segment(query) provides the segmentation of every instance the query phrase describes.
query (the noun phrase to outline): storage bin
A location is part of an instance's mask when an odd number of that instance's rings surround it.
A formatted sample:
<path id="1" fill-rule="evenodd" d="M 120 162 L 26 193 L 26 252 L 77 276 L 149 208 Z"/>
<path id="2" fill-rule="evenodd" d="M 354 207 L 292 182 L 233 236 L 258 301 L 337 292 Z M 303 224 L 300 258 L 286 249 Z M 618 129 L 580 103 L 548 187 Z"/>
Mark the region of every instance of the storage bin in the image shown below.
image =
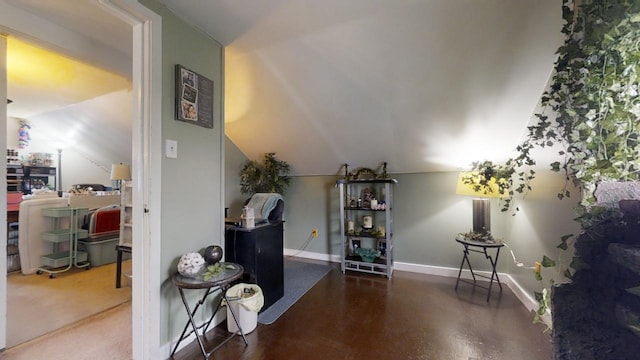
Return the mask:
<path id="1" fill-rule="evenodd" d="M 82 240 L 78 241 L 79 249 L 88 253 L 88 260 L 92 267 L 104 265 L 116 262 L 117 256 L 116 246 L 120 238 L 116 237 L 115 238 L 98 241 L 84 241 Z M 131 256 L 125 253 L 122 260 L 127 259 Z"/>

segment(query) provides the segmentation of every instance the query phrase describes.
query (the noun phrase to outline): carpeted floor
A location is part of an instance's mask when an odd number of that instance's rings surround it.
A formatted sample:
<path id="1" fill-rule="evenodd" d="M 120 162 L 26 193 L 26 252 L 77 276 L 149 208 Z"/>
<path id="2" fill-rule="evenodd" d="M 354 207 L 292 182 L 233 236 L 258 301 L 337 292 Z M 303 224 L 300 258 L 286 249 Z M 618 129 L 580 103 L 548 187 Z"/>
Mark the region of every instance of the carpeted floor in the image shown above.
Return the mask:
<path id="1" fill-rule="evenodd" d="M 0 358 L 4 360 L 60 359 L 69 360 L 123 360 L 132 359 L 131 302 L 127 302 L 111 309 L 51 333 L 47 336 L 40 337 L 9 349 L 0 354 Z"/>
<path id="2" fill-rule="evenodd" d="M 131 288 L 127 285 L 119 289 L 115 289 L 115 264 L 109 264 L 88 269 L 72 269 L 67 272 L 58 274 L 51 280 L 46 274 L 38 275 L 23 275 L 19 273 L 7 275 L 7 348 L 12 347 L 51 332 L 127 302 L 131 301 Z M 123 265 L 124 269 L 131 264 L 129 260 Z"/>
<path id="3" fill-rule="evenodd" d="M 258 322 L 262 324 L 271 324 L 275 321 L 331 270 L 331 266 L 327 265 L 293 260 L 286 258 L 284 260 L 284 296 L 273 304 L 267 309 L 258 315 Z"/>

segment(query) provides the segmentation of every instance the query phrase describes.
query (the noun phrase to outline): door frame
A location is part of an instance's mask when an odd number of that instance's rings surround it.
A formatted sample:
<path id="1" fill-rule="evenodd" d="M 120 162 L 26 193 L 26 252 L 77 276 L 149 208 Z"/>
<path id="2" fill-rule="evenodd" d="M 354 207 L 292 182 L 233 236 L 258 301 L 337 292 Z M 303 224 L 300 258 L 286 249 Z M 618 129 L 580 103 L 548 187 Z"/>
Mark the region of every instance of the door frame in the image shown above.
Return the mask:
<path id="1" fill-rule="evenodd" d="M 131 25 L 133 39 L 132 72 L 134 103 L 133 109 L 132 148 L 133 211 L 132 292 L 132 359 L 154 359 L 161 358 L 160 329 L 160 273 L 161 235 L 160 231 L 161 207 L 161 135 L 162 119 L 161 104 L 162 86 L 161 17 L 134 0 L 97 0 L 98 5 Z"/>

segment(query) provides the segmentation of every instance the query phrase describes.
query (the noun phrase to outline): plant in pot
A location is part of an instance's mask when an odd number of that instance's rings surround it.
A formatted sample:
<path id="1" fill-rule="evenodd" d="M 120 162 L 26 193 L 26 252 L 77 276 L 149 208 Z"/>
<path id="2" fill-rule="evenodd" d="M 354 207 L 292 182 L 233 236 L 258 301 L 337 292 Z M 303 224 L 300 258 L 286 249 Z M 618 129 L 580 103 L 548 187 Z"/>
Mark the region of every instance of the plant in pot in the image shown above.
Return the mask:
<path id="1" fill-rule="evenodd" d="M 256 193 L 277 193 L 283 195 L 290 184 L 291 178 L 288 174 L 290 170 L 290 166 L 287 162 L 278 159 L 275 153 L 265 153 L 262 162 L 255 160 L 250 160 L 242 169 L 240 173 L 240 181 L 241 193 L 252 195 Z"/>

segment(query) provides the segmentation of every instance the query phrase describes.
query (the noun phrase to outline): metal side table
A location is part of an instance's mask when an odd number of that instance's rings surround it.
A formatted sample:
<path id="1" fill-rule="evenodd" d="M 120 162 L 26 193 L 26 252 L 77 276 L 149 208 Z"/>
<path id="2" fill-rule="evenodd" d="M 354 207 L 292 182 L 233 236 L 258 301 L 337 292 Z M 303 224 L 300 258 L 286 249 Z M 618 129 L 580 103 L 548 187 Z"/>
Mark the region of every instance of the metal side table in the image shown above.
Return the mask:
<path id="1" fill-rule="evenodd" d="M 245 270 L 240 264 L 228 263 L 221 263 L 225 268 L 219 275 L 206 281 L 201 276 L 193 278 L 183 276 L 178 273 L 174 274 L 172 278 L 172 282 L 178 289 L 183 303 L 188 316 L 188 320 L 184 327 L 182 333 L 171 354 L 172 358 L 177 350 L 181 342 L 194 332 L 204 358 L 208 360 L 208 356 L 234 337 L 236 333 L 232 334 L 210 351 L 208 353 L 204 345 L 204 339 L 206 332 L 214 317 L 220 308 L 223 298 L 229 305 L 230 301 L 226 294 L 232 282 L 240 278 Z M 219 292 L 221 295 L 209 320 L 199 326 L 195 323 L 194 316 L 209 295 L 214 294 Z M 204 290 L 203 295 L 192 310 L 184 294 L 184 289 L 191 290 Z M 231 306 L 230 311 L 243 339 L 246 347 L 248 344 L 245 334 L 240 325 L 238 315 Z M 192 330 L 187 332 L 190 324 Z"/>
<path id="2" fill-rule="evenodd" d="M 460 267 L 456 283 L 455 289 L 457 292 L 459 282 L 465 282 L 488 290 L 487 299 L 488 303 L 490 299 L 492 286 L 495 278 L 502 293 L 502 286 L 496 270 L 500 249 L 505 245 L 502 243 L 493 243 L 471 240 L 460 238 L 456 238 L 456 241 L 464 246 L 464 255 Z M 480 274 L 475 274 L 472 268 L 468 257 L 471 252 L 474 252 L 484 254 L 485 258 L 489 261 L 492 267 L 491 277 Z M 465 261 L 470 271 L 473 279 L 473 282 L 461 278 L 461 274 L 465 263 Z M 480 277 L 489 279 L 489 283 L 488 287 L 477 284 L 477 280 L 476 277 Z M 495 259 L 490 255 L 488 251 L 490 249 L 495 249 Z"/>

